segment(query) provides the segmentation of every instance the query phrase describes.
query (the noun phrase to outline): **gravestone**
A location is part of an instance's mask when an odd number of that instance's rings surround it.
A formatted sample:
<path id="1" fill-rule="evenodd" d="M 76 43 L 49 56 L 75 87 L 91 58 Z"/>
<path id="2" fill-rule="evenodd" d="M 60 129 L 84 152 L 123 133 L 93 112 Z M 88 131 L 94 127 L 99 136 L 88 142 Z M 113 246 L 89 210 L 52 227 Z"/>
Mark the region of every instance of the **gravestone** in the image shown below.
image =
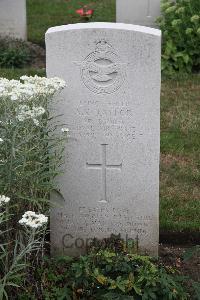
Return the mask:
<path id="1" fill-rule="evenodd" d="M 26 40 L 27 35 L 26 22 L 26 0 L 0 0 L 0 36 L 11 36 L 9 37 L 16 38 Z"/>
<path id="2" fill-rule="evenodd" d="M 117 22 L 124 23 L 134 24 L 139 25 L 154 27 L 156 27 L 155 21 L 156 19 L 160 14 L 160 4 L 161 0 L 116 0 L 116 16 Z"/>
<path id="3" fill-rule="evenodd" d="M 51 239 L 52 253 L 74 255 L 82 254 L 92 238 L 104 239 L 112 234 L 119 235 L 126 239 L 137 239 L 141 251 L 156 255 L 158 250 L 159 212 L 159 156 L 160 132 L 159 128 L 160 120 L 160 63 L 161 35 L 159 30 L 145 27 L 124 24 L 98 23 L 78 24 L 50 28 L 46 34 L 47 64 L 47 77 L 58 76 L 64 79 L 67 85 L 63 93 L 57 100 L 54 109 L 56 114 L 62 114 L 62 121 L 69 129 L 70 134 L 66 143 L 64 173 L 56 179 L 60 190 L 52 195 L 53 207 L 51 213 Z"/>

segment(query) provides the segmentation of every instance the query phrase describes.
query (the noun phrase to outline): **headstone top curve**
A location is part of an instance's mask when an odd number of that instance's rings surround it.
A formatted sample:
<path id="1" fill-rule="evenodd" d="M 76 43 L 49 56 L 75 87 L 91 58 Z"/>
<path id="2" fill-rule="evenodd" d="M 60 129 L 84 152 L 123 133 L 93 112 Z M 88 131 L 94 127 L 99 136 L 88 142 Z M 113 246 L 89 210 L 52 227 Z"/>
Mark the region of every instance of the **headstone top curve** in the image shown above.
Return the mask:
<path id="1" fill-rule="evenodd" d="M 46 35 L 58 32 L 74 30 L 87 29 L 108 29 L 123 30 L 139 32 L 157 36 L 161 36 L 161 31 L 158 29 L 137 25 L 127 24 L 123 23 L 119 23 L 99 22 L 94 22 L 92 23 L 80 23 L 64 25 L 52 27 L 47 30 Z"/>

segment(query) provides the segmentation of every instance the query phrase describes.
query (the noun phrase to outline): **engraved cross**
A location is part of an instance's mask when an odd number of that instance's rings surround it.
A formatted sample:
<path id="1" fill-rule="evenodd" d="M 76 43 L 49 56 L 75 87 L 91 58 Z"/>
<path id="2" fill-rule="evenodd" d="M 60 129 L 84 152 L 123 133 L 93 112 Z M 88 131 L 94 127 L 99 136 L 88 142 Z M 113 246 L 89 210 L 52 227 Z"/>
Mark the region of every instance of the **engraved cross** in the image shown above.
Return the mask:
<path id="1" fill-rule="evenodd" d="M 106 148 L 107 144 L 101 144 L 102 148 L 102 163 L 96 164 L 92 164 L 86 163 L 86 167 L 89 169 L 98 169 L 102 171 L 102 197 L 100 201 L 99 202 L 103 203 L 107 203 L 107 170 L 109 169 L 113 169 L 120 170 L 121 172 L 122 167 L 122 163 L 118 165 L 111 165 L 107 164 L 106 152 Z"/>

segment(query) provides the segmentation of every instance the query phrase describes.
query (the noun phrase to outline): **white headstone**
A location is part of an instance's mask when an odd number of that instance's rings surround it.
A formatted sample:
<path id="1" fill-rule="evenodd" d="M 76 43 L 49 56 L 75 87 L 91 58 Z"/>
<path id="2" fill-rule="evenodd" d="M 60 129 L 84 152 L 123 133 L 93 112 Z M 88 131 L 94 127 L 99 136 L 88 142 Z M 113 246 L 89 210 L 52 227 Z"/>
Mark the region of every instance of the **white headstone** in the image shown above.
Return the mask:
<path id="1" fill-rule="evenodd" d="M 26 40 L 27 36 L 26 19 L 26 0 L 0 0 L 0 36 L 8 36 L 21 39 Z"/>
<path id="2" fill-rule="evenodd" d="M 156 19 L 160 14 L 160 4 L 161 0 L 116 0 L 116 16 L 117 22 L 127 23 L 131 24 L 147 26 L 154 27 L 156 27 L 155 21 Z"/>
<path id="3" fill-rule="evenodd" d="M 46 32 L 47 70 L 48 77 L 58 76 L 66 80 L 67 86 L 55 107 L 57 114 L 63 114 L 63 121 L 70 130 L 70 136 L 66 145 L 64 174 L 57 178 L 60 190 L 52 198 L 56 206 L 51 213 L 51 237 L 52 253 L 59 253 L 63 252 L 69 255 L 76 255 L 83 252 L 84 248 L 91 238 L 103 239 L 113 234 L 139 240 L 139 249 L 157 255 L 158 245 L 159 217 L 159 173 L 160 119 L 160 79 L 161 35 L 159 30 L 139 26 L 105 23 L 90 23 L 88 24 L 76 24 L 51 28 Z"/>

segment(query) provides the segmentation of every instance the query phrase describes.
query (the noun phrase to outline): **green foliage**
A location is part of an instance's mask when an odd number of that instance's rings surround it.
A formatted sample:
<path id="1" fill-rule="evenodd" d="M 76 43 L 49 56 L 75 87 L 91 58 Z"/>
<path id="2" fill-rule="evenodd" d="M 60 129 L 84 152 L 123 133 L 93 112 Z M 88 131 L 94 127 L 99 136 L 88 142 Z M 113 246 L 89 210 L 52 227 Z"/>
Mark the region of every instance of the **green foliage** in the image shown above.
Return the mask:
<path id="1" fill-rule="evenodd" d="M 31 58 L 31 54 L 29 49 L 25 43 L 25 42 L 8 38 L 0 38 L 0 67 L 3 68 L 21 68 L 25 66 L 30 62 Z"/>
<path id="2" fill-rule="evenodd" d="M 182 284 L 184 278 L 178 277 L 168 271 L 154 261 L 149 257 L 123 251 L 117 252 L 110 249 L 98 250 L 92 249 L 89 254 L 76 259 L 75 258 L 63 257 L 56 259 L 47 259 L 45 267 L 37 271 L 37 280 L 43 282 L 42 293 L 42 299 L 48 300 L 52 299 L 79 300 L 103 300 L 101 299 L 114 300 L 120 299 L 127 300 L 145 300 L 156 299 L 171 300 L 176 299 L 180 300 L 189 299 Z M 34 290 L 29 285 L 29 289 L 25 292 L 34 295 L 37 300 L 37 296 Z M 24 294 L 22 299 L 26 299 Z"/>
<path id="3" fill-rule="evenodd" d="M 200 300 L 200 283 L 198 282 L 192 282 L 192 284 L 194 291 L 195 296 L 195 300 Z"/>
<path id="4" fill-rule="evenodd" d="M 184 254 L 184 259 L 185 261 L 189 260 L 193 257 L 196 256 L 200 257 L 200 245 L 197 245 L 193 247 L 188 249 Z"/>
<path id="5" fill-rule="evenodd" d="M 62 156 L 66 139 L 61 132 L 58 118 L 54 117 L 49 108 L 53 100 L 53 95 L 60 90 L 58 84 L 58 79 L 49 79 L 37 77 L 30 78 L 25 75 L 23 81 L 8 80 L 0 78 L 0 161 L 0 300 L 15 298 L 12 295 L 17 287 L 23 286 L 25 278 L 29 275 L 29 268 L 32 263 L 36 268 L 38 260 L 39 262 L 44 251 L 43 247 L 45 242 L 44 235 L 44 231 L 37 231 L 38 222 L 27 227 L 19 222 L 26 211 L 36 211 L 40 217 L 42 212 L 49 213 L 49 194 L 56 188 L 54 184 L 54 178 L 60 171 L 60 167 L 63 161 Z M 4 209 L 5 198 L 10 199 L 6 203 L 6 208 Z"/>
<path id="6" fill-rule="evenodd" d="M 3 67 L 12 68 L 16 67 L 17 68 L 21 68 L 25 65 L 27 64 L 30 59 L 28 50 L 24 48 L 9 48 L 5 49 L 1 49 L 0 58 L 0 66 Z"/>
<path id="7" fill-rule="evenodd" d="M 7 234 L 7 231 L 1 232 L 0 230 L 0 238 L 1 242 L 4 241 L 8 241 L 0 244 L 0 300 L 10 299 L 10 294 L 13 294 L 13 289 L 21 286 L 23 281 L 25 277 L 26 272 L 29 267 L 29 258 L 32 252 L 38 253 L 43 245 L 43 239 L 41 239 L 43 231 L 37 231 L 37 236 L 34 232 L 30 232 L 26 235 L 26 239 L 21 240 L 22 235 L 17 235 L 14 241 L 10 241 L 7 239 L 11 236 Z M 2 229 L 2 220 L 0 220 L 0 225 Z M 8 222 L 8 218 L 6 221 Z M 0 217 L 1 219 L 1 212 Z"/>
<path id="8" fill-rule="evenodd" d="M 26 74 L 28 76 L 34 76 L 36 75 L 40 76 L 45 77 L 46 74 L 45 69 L 35 69 L 31 68 L 21 69 L 16 69 L 0 68 L 0 77 L 6 78 L 9 79 L 15 79 L 19 80 L 22 75 Z"/>
<path id="9" fill-rule="evenodd" d="M 48 107 L 52 101 L 52 97 L 45 94 L 39 95 L 34 97 L 30 95 L 29 101 L 11 100 L 9 94 L 1 97 L 0 106 L 0 136 L 2 139 L 0 151 L 0 195 L 8 195 L 11 199 L 10 212 L 15 214 L 16 217 L 20 218 L 24 211 L 29 210 L 44 212 L 48 209 L 49 197 L 50 192 L 55 188 L 54 183 L 54 177 L 58 174 L 60 165 L 64 162 L 62 154 L 64 150 L 64 144 L 66 140 L 57 129 L 60 125 L 57 116 L 51 116 Z M 22 104 L 28 104 L 30 108 L 43 107 L 45 112 L 39 119 L 35 125 L 33 118 L 28 118 L 21 121 L 17 118 Z M 31 84 L 24 85 L 24 96 L 26 91 Z M 21 91 L 16 90 L 13 96 L 19 96 Z M 18 84 L 13 80 L 13 86 Z"/>
<path id="10" fill-rule="evenodd" d="M 196 257 L 197 259 L 197 263 L 198 263 L 200 256 L 200 245 L 195 245 L 197 246 L 193 246 L 193 247 L 186 250 L 183 256 L 184 261 L 188 261 L 191 260 L 191 259 Z M 192 280 L 191 283 L 193 288 L 195 300 L 200 300 L 200 282 L 196 282 Z"/>
<path id="11" fill-rule="evenodd" d="M 157 22 L 161 29 L 163 34 L 162 68 L 165 74 L 172 75 L 175 71 L 184 72 L 198 71 L 200 67 L 200 0 L 179 0 L 175 1 L 169 0 L 163 0 L 161 6 L 162 16 L 158 18 Z"/>

